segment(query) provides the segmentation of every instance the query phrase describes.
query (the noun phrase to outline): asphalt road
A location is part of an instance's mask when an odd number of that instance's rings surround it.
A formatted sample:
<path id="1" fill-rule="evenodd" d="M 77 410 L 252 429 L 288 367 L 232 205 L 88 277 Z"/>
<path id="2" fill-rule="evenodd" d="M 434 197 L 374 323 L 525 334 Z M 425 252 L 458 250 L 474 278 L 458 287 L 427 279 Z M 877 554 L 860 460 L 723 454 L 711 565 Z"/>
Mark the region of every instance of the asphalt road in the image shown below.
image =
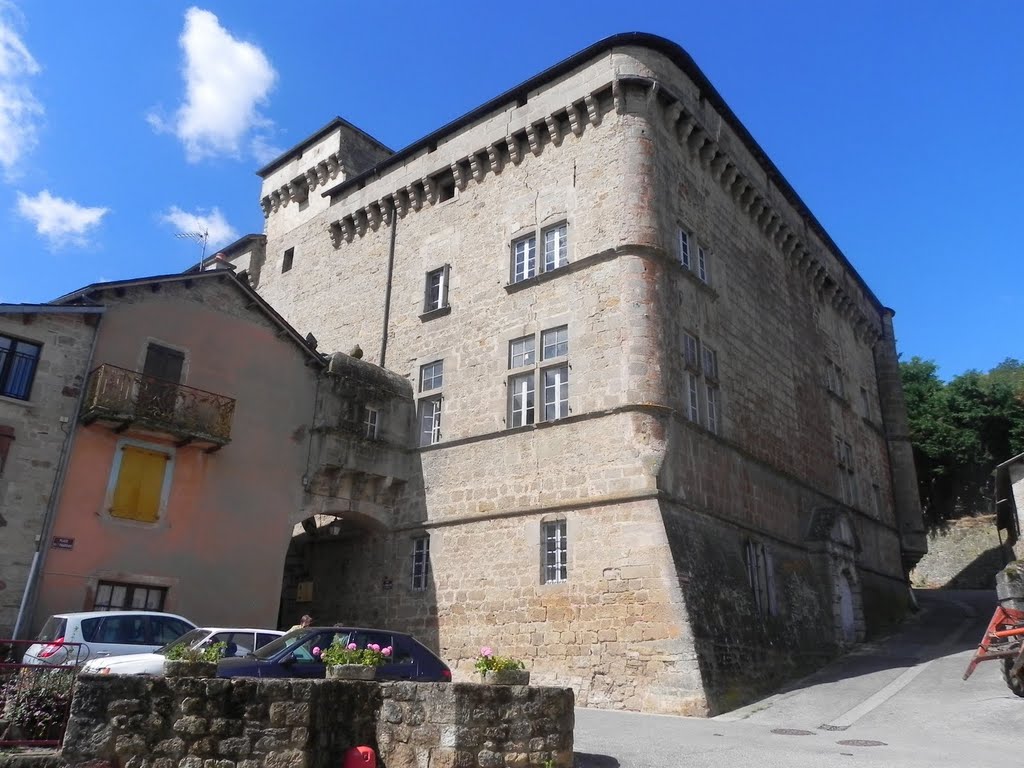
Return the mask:
<path id="1" fill-rule="evenodd" d="M 577 709 L 575 740 L 578 768 L 713 768 L 754 763 L 755 768 L 828 768 L 835 765 L 847 768 L 934 768 L 947 765 L 968 768 L 1000 768 L 1021 763 L 1024 752 L 1024 698 L 1015 697 L 1002 682 L 997 662 L 982 663 L 967 682 L 960 678 L 996 605 L 993 592 L 936 591 L 917 593 L 923 609 L 887 640 L 866 645 L 785 691 L 733 712 L 709 720 L 586 709 Z"/>

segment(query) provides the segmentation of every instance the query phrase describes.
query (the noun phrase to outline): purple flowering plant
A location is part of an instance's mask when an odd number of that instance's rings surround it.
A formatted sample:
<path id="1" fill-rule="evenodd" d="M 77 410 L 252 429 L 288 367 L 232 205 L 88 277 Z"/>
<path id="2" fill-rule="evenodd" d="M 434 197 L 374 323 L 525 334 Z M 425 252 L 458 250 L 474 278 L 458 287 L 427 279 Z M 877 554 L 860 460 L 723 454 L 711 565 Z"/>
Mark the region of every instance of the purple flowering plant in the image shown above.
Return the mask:
<path id="1" fill-rule="evenodd" d="M 330 646 L 319 655 L 325 665 L 330 666 L 353 664 L 367 666 L 379 666 L 387 662 L 394 652 L 391 646 L 382 647 L 378 644 L 372 643 L 361 649 L 353 642 L 344 645 L 337 636 Z"/>
<path id="2" fill-rule="evenodd" d="M 520 660 L 511 657 L 507 657 L 496 655 L 491 647 L 485 646 L 480 649 L 480 653 L 476 660 L 474 665 L 476 670 L 481 673 L 485 673 L 489 671 L 493 671 L 516 670 L 525 669 L 524 663 Z"/>

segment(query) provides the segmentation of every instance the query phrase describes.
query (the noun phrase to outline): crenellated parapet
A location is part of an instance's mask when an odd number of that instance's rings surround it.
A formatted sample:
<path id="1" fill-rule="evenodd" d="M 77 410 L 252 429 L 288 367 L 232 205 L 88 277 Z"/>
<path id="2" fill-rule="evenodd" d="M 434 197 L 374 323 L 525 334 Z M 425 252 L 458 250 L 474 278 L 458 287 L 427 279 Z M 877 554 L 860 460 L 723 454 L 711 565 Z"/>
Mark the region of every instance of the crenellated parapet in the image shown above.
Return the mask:
<path id="1" fill-rule="evenodd" d="M 700 117 L 688 108 L 685 101 L 662 82 L 639 76 L 617 78 L 615 88 L 616 100 L 625 104 L 631 91 L 640 92 L 655 109 L 653 116 L 661 119 L 669 133 L 691 161 L 698 164 L 731 198 L 737 209 L 751 220 L 760 230 L 773 249 L 794 272 L 807 284 L 823 303 L 829 304 L 852 328 L 857 339 L 872 347 L 883 337 L 883 331 L 879 317 L 868 309 L 870 304 L 863 290 L 846 277 L 844 269 L 823 245 L 809 234 L 807 220 L 798 220 L 788 203 L 777 201 L 760 172 L 755 179 L 744 172 L 738 159 L 732 156 L 717 138 L 720 132 L 702 124 Z"/>
<path id="2" fill-rule="evenodd" d="M 497 137 L 490 143 L 464 156 L 448 162 L 422 177 L 330 222 L 328 228 L 335 248 L 364 235 L 368 229 L 375 230 L 382 219 L 379 211 L 385 206 L 401 218 L 430 206 L 444 202 L 442 192 L 446 186 L 463 191 L 472 183 L 481 184 L 489 174 L 499 175 L 508 164 L 519 165 L 528 153 L 538 157 L 550 148 L 559 148 L 571 136 L 579 139 L 587 128 L 600 125 L 602 115 L 613 108 L 613 81 L 608 83 L 553 113 L 531 122 L 507 135 Z M 360 221 L 370 221 L 370 227 L 360 225 Z"/>
<path id="3" fill-rule="evenodd" d="M 260 203 L 265 218 L 288 206 L 291 202 L 300 203 L 308 199 L 309 195 L 319 187 L 325 187 L 329 182 L 342 181 L 353 172 L 343 161 L 339 150 L 302 172 L 286 183 L 264 195 Z"/>
<path id="4" fill-rule="evenodd" d="M 847 277 L 841 263 L 817 237 L 812 236 L 807 222 L 770 189 L 764 174 L 749 175 L 719 140 L 720 130 L 704 124 L 699 115 L 689 109 L 684 99 L 662 82 L 638 75 L 622 75 L 602 84 L 557 111 L 538 118 L 464 156 L 444 162 L 428 174 L 342 215 L 327 224 L 334 248 L 378 229 L 382 222 L 391 222 L 385 209 L 401 218 L 444 201 L 443 188 L 465 190 L 471 183 L 482 184 L 489 174 L 499 175 L 508 164 L 519 166 L 528 153 L 537 157 L 569 140 L 582 137 L 586 130 L 600 126 L 605 114 L 644 110 L 652 120 L 660 120 L 691 162 L 696 163 L 730 196 L 736 208 L 759 228 L 772 248 L 794 272 L 812 289 L 823 303 L 828 303 L 851 325 L 858 340 L 872 346 L 883 336 L 879 317 L 871 311 L 864 291 Z M 266 206 L 280 205 L 274 193 L 264 198 Z"/>

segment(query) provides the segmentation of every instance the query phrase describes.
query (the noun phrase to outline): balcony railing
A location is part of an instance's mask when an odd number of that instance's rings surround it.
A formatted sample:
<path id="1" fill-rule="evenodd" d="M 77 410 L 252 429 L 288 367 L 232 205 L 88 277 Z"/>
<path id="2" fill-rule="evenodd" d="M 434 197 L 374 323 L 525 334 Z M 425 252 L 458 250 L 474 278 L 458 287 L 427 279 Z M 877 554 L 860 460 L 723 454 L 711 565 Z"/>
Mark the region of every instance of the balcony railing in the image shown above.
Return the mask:
<path id="1" fill-rule="evenodd" d="M 231 398 L 107 364 L 103 364 L 90 373 L 81 419 L 86 424 L 101 421 L 113 423 L 119 432 L 132 427 L 168 434 L 178 439 L 179 445 L 198 442 L 211 444 L 214 450 L 230 442 L 230 436 L 235 400 Z"/>

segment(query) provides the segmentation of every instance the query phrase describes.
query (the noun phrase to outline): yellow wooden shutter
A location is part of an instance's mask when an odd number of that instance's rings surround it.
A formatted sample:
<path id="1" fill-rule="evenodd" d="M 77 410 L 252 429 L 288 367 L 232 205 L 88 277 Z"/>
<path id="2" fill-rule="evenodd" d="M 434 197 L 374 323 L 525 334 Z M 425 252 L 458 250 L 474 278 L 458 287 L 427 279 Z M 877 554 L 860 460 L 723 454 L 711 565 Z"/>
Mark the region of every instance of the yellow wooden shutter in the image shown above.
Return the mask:
<path id="1" fill-rule="evenodd" d="M 158 519 L 166 465 L 168 458 L 167 454 L 131 446 L 124 446 L 110 513 L 115 516 L 145 522 L 154 522 Z"/>

